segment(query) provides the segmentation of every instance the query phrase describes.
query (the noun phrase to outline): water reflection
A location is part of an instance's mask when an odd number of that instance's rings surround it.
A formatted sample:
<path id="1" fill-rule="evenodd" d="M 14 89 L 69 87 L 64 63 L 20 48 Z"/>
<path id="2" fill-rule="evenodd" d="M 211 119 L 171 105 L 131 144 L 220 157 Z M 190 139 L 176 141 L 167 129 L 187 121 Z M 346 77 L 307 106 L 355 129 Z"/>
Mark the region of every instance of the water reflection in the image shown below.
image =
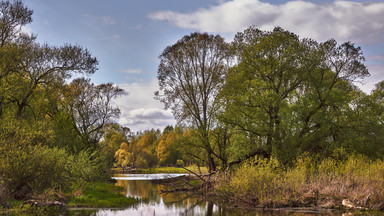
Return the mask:
<path id="1" fill-rule="evenodd" d="M 211 203 L 203 202 L 196 198 L 189 197 L 189 195 L 184 193 L 160 193 L 160 191 L 170 189 L 171 185 L 154 184 L 150 181 L 146 180 L 117 180 L 116 184 L 125 188 L 124 195 L 141 199 L 143 201 L 133 208 L 118 211 L 108 210 L 100 211 L 100 215 L 117 215 L 206 215 L 210 212 L 211 216 L 215 206 Z M 121 175 L 114 179 L 124 179 Z M 126 176 L 129 177 L 141 178 L 136 175 L 134 176 Z M 158 176 L 153 176 L 154 179 L 158 179 Z"/>
<path id="2" fill-rule="evenodd" d="M 141 200 L 140 203 L 132 207 L 125 209 L 115 209 L 95 210 L 91 211 L 87 210 L 77 211 L 69 211 L 68 215 L 82 215 L 102 216 L 149 215 L 154 216 L 171 215 L 194 216 L 198 215 L 215 216 L 250 215 L 255 216 L 264 215 L 262 216 L 285 215 L 297 215 L 301 216 L 314 215 L 327 215 L 342 216 L 341 212 L 329 211 L 289 210 L 286 209 L 278 211 L 267 211 L 227 208 L 224 206 L 217 206 L 212 203 L 200 200 L 184 193 L 160 193 L 161 190 L 170 189 L 173 185 L 154 184 L 148 179 L 156 179 L 160 178 L 159 175 L 137 175 L 121 174 L 114 177 L 117 181 L 116 185 L 124 187 L 124 195 L 137 198 Z"/>

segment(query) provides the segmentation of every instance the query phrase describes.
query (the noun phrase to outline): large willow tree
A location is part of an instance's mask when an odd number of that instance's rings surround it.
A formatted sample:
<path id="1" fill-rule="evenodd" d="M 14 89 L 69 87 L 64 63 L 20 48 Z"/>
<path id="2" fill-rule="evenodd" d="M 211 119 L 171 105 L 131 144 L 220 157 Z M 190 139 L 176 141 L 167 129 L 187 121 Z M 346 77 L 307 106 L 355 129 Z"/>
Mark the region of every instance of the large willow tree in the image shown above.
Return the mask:
<path id="1" fill-rule="evenodd" d="M 291 160 L 298 152 L 329 153 L 333 144 L 337 142 L 343 129 L 343 112 L 349 108 L 355 88 L 352 82 L 368 75 L 368 71 L 363 63 L 364 59 L 360 49 L 349 42 L 339 45 L 333 40 L 329 40 L 323 43 L 319 43 L 310 39 L 301 39 L 296 35 L 277 27 L 272 31 L 262 31 L 252 26 L 243 32 L 236 35 L 233 46 L 237 54 L 238 63 L 230 71 L 221 95 L 226 103 L 226 110 L 222 116 L 222 120 L 244 134 L 253 142 L 249 157 L 261 152 L 265 155 L 275 155 L 286 161 Z"/>
<path id="2" fill-rule="evenodd" d="M 229 43 L 228 45 L 221 36 L 198 33 L 193 33 L 184 37 L 173 45 L 166 48 L 160 56 L 160 64 L 158 70 L 158 78 L 160 91 L 156 93 L 157 99 L 164 103 L 166 109 L 172 109 L 174 116 L 179 122 L 184 121 L 197 128 L 202 144 L 202 148 L 206 153 L 206 161 L 211 172 L 217 169 L 213 157 L 214 152 L 209 141 L 209 132 L 214 124 L 213 118 L 220 105 L 218 104 L 217 95 L 222 85 L 228 69 Z"/>

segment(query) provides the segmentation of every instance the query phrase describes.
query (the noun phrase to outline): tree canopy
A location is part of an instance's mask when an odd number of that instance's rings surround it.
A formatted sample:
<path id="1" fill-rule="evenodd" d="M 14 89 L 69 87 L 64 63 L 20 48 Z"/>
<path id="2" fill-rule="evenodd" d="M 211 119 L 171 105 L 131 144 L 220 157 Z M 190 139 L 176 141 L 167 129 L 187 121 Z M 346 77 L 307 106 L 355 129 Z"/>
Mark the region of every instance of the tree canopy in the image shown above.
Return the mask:
<path id="1" fill-rule="evenodd" d="M 185 36 L 175 44 L 166 48 L 160 56 L 160 64 L 158 70 L 158 76 L 160 91 L 156 92 L 156 98 L 163 102 L 166 108 L 172 109 L 175 118 L 179 121 L 185 120 L 196 127 L 199 130 L 202 142 L 206 151 L 210 169 L 212 171 L 216 169 L 215 163 L 212 157 L 213 151 L 210 145 L 208 135 L 209 131 L 214 125 L 214 115 L 220 107 L 216 97 L 224 81 L 225 76 L 229 67 L 229 44 L 225 42 L 221 36 L 198 33 L 193 33 L 190 35 Z"/>

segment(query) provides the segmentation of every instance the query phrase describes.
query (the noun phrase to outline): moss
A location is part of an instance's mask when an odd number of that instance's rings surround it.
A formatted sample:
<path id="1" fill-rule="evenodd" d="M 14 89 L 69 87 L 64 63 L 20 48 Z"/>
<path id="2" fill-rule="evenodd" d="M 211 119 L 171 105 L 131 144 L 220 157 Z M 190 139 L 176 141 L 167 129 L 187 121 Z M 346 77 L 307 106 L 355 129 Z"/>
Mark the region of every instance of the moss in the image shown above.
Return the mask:
<path id="1" fill-rule="evenodd" d="M 81 207 L 102 208 L 112 208 L 125 207 L 133 205 L 139 201 L 135 199 L 127 197 L 121 194 L 122 187 L 116 186 L 110 183 L 105 183 L 100 182 L 96 183 L 87 184 L 82 191 L 82 194 L 77 196 L 71 197 L 68 203 L 68 207 Z"/>

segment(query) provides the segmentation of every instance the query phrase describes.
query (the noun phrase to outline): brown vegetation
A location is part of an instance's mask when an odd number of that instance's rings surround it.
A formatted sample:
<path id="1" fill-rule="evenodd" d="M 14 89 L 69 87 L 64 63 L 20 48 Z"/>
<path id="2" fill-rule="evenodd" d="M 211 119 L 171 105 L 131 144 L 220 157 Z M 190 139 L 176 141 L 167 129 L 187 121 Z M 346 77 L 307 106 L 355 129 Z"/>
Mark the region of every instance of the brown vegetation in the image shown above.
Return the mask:
<path id="1" fill-rule="evenodd" d="M 244 164 L 229 176 L 224 177 L 215 184 L 215 188 L 213 193 L 221 199 L 236 205 L 266 208 L 291 207 L 310 207 L 333 208 L 348 208 L 348 206 L 341 204 L 349 202 L 352 208 L 374 210 L 384 210 L 384 162 L 380 160 L 372 161 L 362 156 L 350 156 L 347 160 L 325 159 L 319 163 L 308 157 L 303 157 L 298 160 L 294 168 L 285 169 L 281 167 L 277 160 L 273 159 L 269 160 L 255 160 L 254 162 Z"/>

